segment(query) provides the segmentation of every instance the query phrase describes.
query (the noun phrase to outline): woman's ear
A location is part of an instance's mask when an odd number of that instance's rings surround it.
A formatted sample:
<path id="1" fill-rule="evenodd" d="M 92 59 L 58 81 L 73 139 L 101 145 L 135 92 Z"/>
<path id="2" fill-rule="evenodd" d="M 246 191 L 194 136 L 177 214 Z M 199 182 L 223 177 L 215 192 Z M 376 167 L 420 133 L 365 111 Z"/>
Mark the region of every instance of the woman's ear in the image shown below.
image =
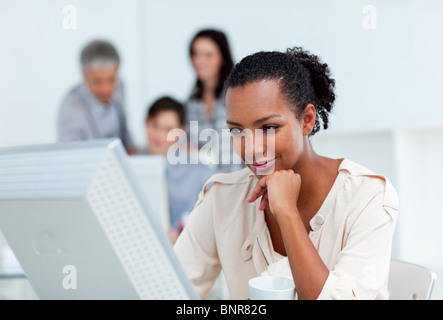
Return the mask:
<path id="1" fill-rule="evenodd" d="M 308 136 L 312 131 L 315 125 L 316 119 L 316 110 L 314 105 L 312 104 L 308 104 L 305 108 L 303 116 L 303 123 L 302 121 L 303 127 L 303 134 L 304 136 Z"/>

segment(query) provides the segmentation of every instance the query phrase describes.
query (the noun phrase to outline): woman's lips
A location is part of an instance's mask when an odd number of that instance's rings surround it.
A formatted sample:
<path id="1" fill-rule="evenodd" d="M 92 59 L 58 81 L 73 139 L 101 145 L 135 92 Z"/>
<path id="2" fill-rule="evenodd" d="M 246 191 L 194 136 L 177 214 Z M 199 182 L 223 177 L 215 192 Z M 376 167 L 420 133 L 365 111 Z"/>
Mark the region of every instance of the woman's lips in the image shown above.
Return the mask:
<path id="1" fill-rule="evenodd" d="M 267 169 L 272 165 L 274 165 L 275 158 L 270 160 L 257 161 L 251 164 L 252 167 L 256 170 L 262 170 Z"/>

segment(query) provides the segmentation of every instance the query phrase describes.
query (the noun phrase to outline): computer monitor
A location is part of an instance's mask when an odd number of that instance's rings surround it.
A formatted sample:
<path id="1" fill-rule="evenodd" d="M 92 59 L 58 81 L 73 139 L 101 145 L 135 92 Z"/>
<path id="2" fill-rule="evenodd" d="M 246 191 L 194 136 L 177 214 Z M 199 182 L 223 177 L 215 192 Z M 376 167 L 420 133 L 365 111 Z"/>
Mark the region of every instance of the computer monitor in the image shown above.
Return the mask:
<path id="1" fill-rule="evenodd" d="M 167 184 L 166 173 L 166 157 L 161 155 L 148 155 L 140 154 L 138 155 L 134 155 L 129 157 L 130 162 L 137 179 L 140 183 L 142 190 L 147 196 L 147 200 L 154 212 L 158 214 L 162 222 L 164 229 L 167 230 L 171 227 L 170 219 Z"/>
<path id="2" fill-rule="evenodd" d="M 120 140 L 116 139 L 0 149 L 0 228 L 36 293 L 40 299 L 198 299 L 197 295 L 174 253 L 171 243 L 163 228 L 158 214 L 153 212 L 132 169 Z"/>

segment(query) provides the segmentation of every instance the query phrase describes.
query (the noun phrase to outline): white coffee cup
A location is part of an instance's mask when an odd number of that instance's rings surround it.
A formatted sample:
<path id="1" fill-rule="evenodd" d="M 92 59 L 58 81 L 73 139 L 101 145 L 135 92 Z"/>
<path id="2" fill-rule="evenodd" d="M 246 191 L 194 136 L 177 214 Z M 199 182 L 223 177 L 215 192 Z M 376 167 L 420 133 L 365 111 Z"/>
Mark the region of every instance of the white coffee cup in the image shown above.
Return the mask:
<path id="1" fill-rule="evenodd" d="M 293 300 L 295 295 L 295 286 L 293 280 L 288 278 L 272 276 L 264 276 L 260 277 L 256 277 L 249 280 L 250 300 Z"/>

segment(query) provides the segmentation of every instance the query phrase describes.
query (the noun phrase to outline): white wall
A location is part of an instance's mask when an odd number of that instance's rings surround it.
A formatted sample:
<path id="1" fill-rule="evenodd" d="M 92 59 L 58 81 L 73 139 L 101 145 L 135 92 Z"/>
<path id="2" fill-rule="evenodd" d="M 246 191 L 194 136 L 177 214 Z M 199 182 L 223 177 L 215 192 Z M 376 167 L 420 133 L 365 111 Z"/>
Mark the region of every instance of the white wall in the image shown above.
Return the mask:
<path id="1" fill-rule="evenodd" d="M 56 140 L 55 122 L 56 110 L 62 97 L 70 87 L 80 80 L 78 56 L 82 46 L 94 37 L 103 37 L 115 42 L 123 58 L 121 73 L 128 89 L 127 100 L 130 127 L 137 143 L 144 144 L 142 120 L 147 105 L 162 94 L 170 94 L 182 100 L 186 99 L 194 82 L 194 75 L 188 58 L 188 45 L 193 35 L 202 27 L 217 27 L 227 32 L 235 62 L 256 50 L 283 50 L 288 47 L 302 46 L 321 56 L 329 64 L 337 82 L 337 103 L 331 121 L 331 130 L 366 128 L 388 129 L 397 125 L 437 125 L 443 123 L 443 111 L 438 93 L 443 84 L 439 71 L 443 70 L 443 46 L 438 33 L 443 27 L 439 14 L 443 9 L 443 1 L 402 0 L 378 1 L 346 0 L 337 1 L 249 0 L 215 0 L 211 1 L 149 0 L 76 0 L 71 2 L 55 0 L 0 0 L 0 35 L 3 43 L 0 52 L 0 146 L 51 142 Z M 62 25 L 64 15 L 61 10 L 70 3 L 77 8 L 77 30 L 65 30 Z M 375 6 L 377 17 L 376 29 L 364 29 L 362 23 L 365 18 L 363 8 L 369 4 Z"/>
<path id="2" fill-rule="evenodd" d="M 398 230 L 398 241 L 401 245 L 399 256 L 406 260 L 426 265 L 437 273 L 436 295 L 443 300 L 443 237 L 442 233 L 443 221 L 443 173 L 442 169 L 443 159 L 443 150 L 442 146 L 443 136 L 443 127 L 436 128 L 420 128 L 399 131 L 397 135 L 398 155 L 398 191 L 400 195 L 402 217 Z"/>
<path id="3" fill-rule="evenodd" d="M 443 43 L 441 39 L 443 2 L 436 0 L 332 0 L 306 1 L 282 0 L 212 0 L 161 0 L 75 0 L 71 1 L 49 0 L 0 0 L 0 146 L 7 146 L 55 142 L 56 138 L 55 120 L 58 104 L 68 89 L 80 80 L 78 56 L 83 45 L 92 38 L 103 37 L 114 42 L 122 56 L 121 75 L 126 84 L 129 125 L 137 144 L 144 144 L 143 118 L 148 104 L 163 94 L 169 94 L 183 100 L 187 98 L 194 82 L 194 76 L 188 56 L 189 41 L 198 30 L 205 27 L 219 28 L 227 32 L 235 62 L 257 50 L 282 50 L 294 46 L 302 46 L 321 57 L 328 63 L 337 82 L 337 102 L 331 120 L 331 128 L 316 140 L 318 150 L 337 156 L 346 156 L 388 176 L 399 191 L 402 209 L 395 241 L 395 253 L 398 257 L 443 269 L 442 250 L 442 207 L 437 201 L 443 193 L 441 182 L 443 108 L 440 93 L 443 86 Z M 64 15 L 61 11 L 65 5 L 74 5 L 77 10 L 77 30 L 65 30 L 62 25 Z M 365 29 L 363 7 L 371 4 L 376 10 L 376 29 Z M 371 153 L 372 148 L 381 152 Z"/>
<path id="4" fill-rule="evenodd" d="M 147 73 L 148 77 L 146 99 L 151 100 L 163 93 L 172 93 L 183 99 L 188 95 L 194 79 L 188 56 L 188 45 L 193 35 L 202 27 L 219 27 L 227 33 L 235 60 L 238 61 L 246 55 L 259 50 L 284 50 L 288 47 L 302 46 L 319 55 L 329 64 L 337 82 L 337 104 L 331 124 L 332 129 L 356 129 L 369 128 L 386 129 L 396 125 L 443 124 L 443 110 L 438 94 L 439 88 L 443 87 L 443 80 L 438 71 L 443 70 L 443 43 L 437 40 L 443 25 L 440 15 L 443 10 L 443 1 L 400 0 L 380 1 L 347 0 L 337 1 L 290 1 L 236 0 L 193 1 L 163 0 L 165 1 L 149 1 L 145 8 L 146 16 L 145 26 L 147 43 Z M 363 29 L 364 16 L 363 9 L 367 4 L 375 6 L 377 17 L 376 29 Z"/>
<path id="5" fill-rule="evenodd" d="M 1 41 L 0 64 L 0 146 L 56 142 L 56 114 L 59 103 L 69 88 L 81 80 L 79 64 L 79 54 L 82 47 L 89 41 L 96 37 L 106 38 L 114 43 L 122 56 L 121 76 L 125 82 L 128 93 L 127 100 L 131 124 L 137 126 L 137 113 L 141 98 L 140 42 L 139 3 L 135 0 L 120 1 L 94 0 L 96 1 L 78 0 L 71 2 L 55 0 L 22 0 L 12 1 L 0 0 L 0 37 Z M 62 11 L 65 5 L 74 4 L 77 10 L 77 30 L 64 30 L 62 23 L 65 16 Z"/>

